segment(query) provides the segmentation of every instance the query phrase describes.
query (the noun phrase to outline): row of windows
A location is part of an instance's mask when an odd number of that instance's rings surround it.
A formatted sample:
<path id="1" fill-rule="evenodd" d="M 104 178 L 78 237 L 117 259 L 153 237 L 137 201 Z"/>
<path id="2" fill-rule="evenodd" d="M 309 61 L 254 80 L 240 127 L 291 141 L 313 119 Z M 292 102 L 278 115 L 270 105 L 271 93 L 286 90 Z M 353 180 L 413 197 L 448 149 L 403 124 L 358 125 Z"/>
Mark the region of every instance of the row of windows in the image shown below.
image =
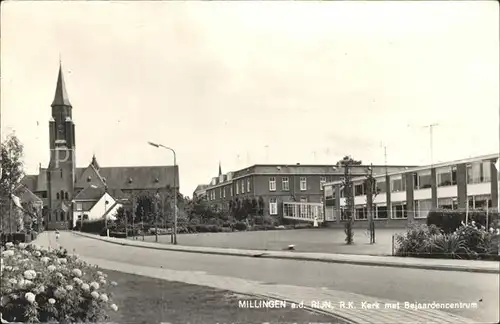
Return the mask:
<path id="1" fill-rule="evenodd" d="M 467 184 L 473 184 L 482 183 L 491 181 L 491 161 L 481 161 L 467 165 L 466 173 L 467 175 Z M 436 169 L 436 183 L 438 187 L 452 186 L 457 185 L 457 175 L 456 166 L 448 166 Z M 413 187 L 415 190 L 431 188 L 432 184 L 432 179 L 431 170 L 423 170 L 413 174 Z M 390 188 L 391 192 L 398 192 L 406 190 L 406 174 L 397 175 L 391 176 L 391 184 Z M 367 192 L 365 183 L 354 184 L 354 196 L 362 196 L 368 193 Z M 385 179 L 378 178 L 376 182 L 377 192 L 382 193 L 388 192 Z M 333 192 L 326 198 L 330 199 L 335 197 L 335 192 Z M 344 197 L 344 193 L 341 189 L 341 197 Z"/>
<path id="2" fill-rule="evenodd" d="M 55 211 L 52 216 L 50 213 L 49 214 L 49 222 L 52 221 L 68 221 L 71 219 L 71 215 L 69 211 L 67 212 L 59 211 Z M 54 216 L 54 219 L 51 217 Z"/>
<path id="3" fill-rule="evenodd" d="M 387 206 L 374 204 L 373 207 L 373 215 L 374 219 L 386 219 L 390 217 L 393 219 L 406 219 L 408 214 L 406 202 L 393 203 L 391 207 L 392 213 L 390 216 Z M 474 209 L 483 209 L 492 207 L 492 203 L 491 196 L 483 195 L 478 196 L 469 196 L 469 208 Z M 428 199 L 424 200 L 416 200 L 414 204 L 414 218 L 426 218 L 428 213 L 432 208 L 432 200 Z M 458 209 L 457 198 L 439 198 L 437 206 L 438 208 L 447 209 Z M 368 219 L 368 211 L 366 205 L 362 205 L 358 206 L 355 206 L 355 220 L 364 220 Z M 341 220 L 347 220 L 347 216 L 345 214 L 345 207 L 341 207 Z"/>
<path id="4" fill-rule="evenodd" d="M 56 199 L 59 200 L 69 200 L 69 196 L 68 192 L 64 192 L 62 189 L 59 194 L 59 192 L 56 193 Z"/>
<path id="5" fill-rule="evenodd" d="M 221 187 L 217 189 L 213 189 L 208 191 L 208 196 L 209 200 L 215 200 L 218 198 L 226 198 L 227 193 L 226 188 L 230 189 L 229 195 L 233 196 L 233 186 L 228 186 L 226 187 Z M 235 187 L 236 195 L 240 194 L 249 193 L 251 190 L 251 179 L 242 179 L 244 180 L 235 181 Z M 281 177 L 281 191 L 290 191 L 290 181 L 289 177 Z M 276 177 L 269 177 L 269 191 L 273 192 L 277 190 L 277 184 Z M 307 191 L 307 177 L 300 177 L 299 181 L 300 183 L 300 191 Z M 327 181 L 327 177 L 320 177 L 320 190 L 322 190 L 324 185 Z"/>

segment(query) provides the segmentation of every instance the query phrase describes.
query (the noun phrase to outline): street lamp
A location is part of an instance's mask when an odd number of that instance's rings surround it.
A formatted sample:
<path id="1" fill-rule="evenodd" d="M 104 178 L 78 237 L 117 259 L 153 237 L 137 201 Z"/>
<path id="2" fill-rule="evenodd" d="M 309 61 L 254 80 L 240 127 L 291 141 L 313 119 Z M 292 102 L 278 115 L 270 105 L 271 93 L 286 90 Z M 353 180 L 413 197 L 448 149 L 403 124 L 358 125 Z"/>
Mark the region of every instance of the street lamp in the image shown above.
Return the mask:
<path id="1" fill-rule="evenodd" d="M 165 146 L 164 145 L 151 142 L 148 142 L 148 144 L 157 148 L 163 148 L 169 150 L 173 153 L 174 161 L 174 214 L 174 227 L 173 232 L 171 237 L 171 241 L 175 246 L 177 243 L 177 236 L 176 238 L 177 230 L 177 187 L 176 189 L 177 183 L 177 174 L 176 165 L 177 167 L 176 160 L 176 154 L 175 150 L 169 147 Z"/>
<path id="2" fill-rule="evenodd" d="M 160 195 L 158 191 L 155 195 L 156 200 L 156 204 L 155 221 L 155 239 L 157 243 L 158 241 L 158 219 L 157 219 L 159 212 L 159 207 Z"/>
<path id="3" fill-rule="evenodd" d="M 107 208 L 109 201 L 108 203 L 107 196 L 107 191 L 108 189 L 106 185 L 105 188 L 105 203 L 104 208 L 105 206 L 104 220 L 105 224 L 106 236 L 109 237 L 109 233 L 107 217 Z"/>

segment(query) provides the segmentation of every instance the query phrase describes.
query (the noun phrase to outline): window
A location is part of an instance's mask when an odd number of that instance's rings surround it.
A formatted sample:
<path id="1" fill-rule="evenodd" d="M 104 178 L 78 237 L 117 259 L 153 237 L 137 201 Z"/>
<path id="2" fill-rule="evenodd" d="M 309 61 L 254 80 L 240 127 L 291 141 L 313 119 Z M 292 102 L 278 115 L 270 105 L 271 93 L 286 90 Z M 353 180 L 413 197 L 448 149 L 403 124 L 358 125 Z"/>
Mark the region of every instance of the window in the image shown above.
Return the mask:
<path id="1" fill-rule="evenodd" d="M 83 216 L 83 220 L 88 220 L 89 218 L 87 214 L 84 214 Z"/>
<path id="2" fill-rule="evenodd" d="M 224 187 L 223 192 L 223 196 L 225 199 L 226 195 L 226 187 Z"/>
<path id="3" fill-rule="evenodd" d="M 356 206 L 355 211 L 355 220 L 366 220 L 367 218 L 367 211 L 365 206 Z"/>
<path id="4" fill-rule="evenodd" d="M 392 219 L 405 219 L 407 218 L 406 207 L 406 203 L 395 203 L 392 207 Z"/>
<path id="5" fill-rule="evenodd" d="M 270 177 L 269 180 L 269 191 L 276 191 L 276 178 L 274 177 Z"/>
<path id="6" fill-rule="evenodd" d="M 432 179 L 431 174 L 431 170 L 426 170 L 424 171 L 420 171 L 415 174 L 414 175 L 414 188 L 417 189 L 422 189 L 431 188 Z"/>
<path id="7" fill-rule="evenodd" d="M 65 199 L 68 200 L 69 200 L 68 196 L 68 192 L 65 192 Z"/>
<path id="8" fill-rule="evenodd" d="M 285 191 L 289 191 L 289 178 L 287 177 L 283 177 L 282 180 L 282 190 Z"/>
<path id="9" fill-rule="evenodd" d="M 41 198 L 47 198 L 47 192 L 45 191 L 41 193 Z"/>
<path id="10" fill-rule="evenodd" d="M 250 192 L 251 188 L 250 190 L 251 186 L 251 182 L 250 179 L 247 179 L 247 192 Z"/>
<path id="11" fill-rule="evenodd" d="M 83 204 L 81 203 L 77 203 L 76 206 L 77 211 L 79 211 L 83 210 Z"/>
<path id="12" fill-rule="evenodd" d="M 415 203 L 415 218 L 426 218 L 428 214 L 428 213 L 432 208 L 432 200 L 430 199 L 426 200 L 416 200 Z"/>
<path id="13" fill-rule="evenodd" d="M 322 190 L 324 185 L 326 182 L 326 177 L 320 177 L 320 190 Z"/>
<path id="14" fill-rule="evenodd" d="M 331 186 L 333 185 L 329 185 L 324 187 L 324 195 L 326 199 L 330 200 L 335 198 L 334 192 L 335 194 L 335 187 Z"/>
<path id="15" fill-rule="evenodd" d="M 447 209 L 454 209 L 453 199 L 451 198 L 438 198 L 438 208 Z"/>
<path id="16" fill-rule="evenodd" d="M 490 161 L 481 161 L 479 162 L 475 162 L 467 166 L 467 178 L 469 184 L 473 184 L 487 182 L 491 182 L 491 170 Z"/>
<path id="17" fill-rule="evenodd" d="M 443 186 L 447 186 L 456 185 L 456 167 L 454 166 L 452 167 L 446 167 L 440 168 L 436 170 L 437 176 L 437 186 L 441 187 Z"/>
<path id="18" fill-rule="evenodd" d="M 235 184 L 236 191 L 236 195 L 240 194 L 239 193 L 239 186 L 237 181 Z"/>
<path id="19" fill-rule="evenodd" d="M 219 189 L 219 197 L 222 198 L 223 196 L 222 189 L 223 191 L 222 187 L 220 188 Z"/>
<path id="20" fill-rule="evenodd" d="M 306 218 L 307 214 L 307 205 L 303 204 L 300 204 L 300 217 L 302 218 Z M 301 197 L 300 200 L 301 203 L 305 203 L 307 202 L 307 198 L 303 197 Z"/>
<path id="21" fill-rule="evenodd" d="M 391 186 L 392 192 L 397 192 L 406 190 L 405 189 L 405 184 L 404 179 L 405 179 L 404 175 L 396 175 L 391 177 Z"/>
<path id="22" fill-rule="evenodd" d="M 365 194 L 365 188 L 364 184 L 355 184 L 355 196 L 361 196 Z"/>
<path id="23" fill-rule="evenodd" d="M 270 211 L 270 215 L 276 215 L 278 214 L 277 209 L 277 199 L 275 198 L 270 198 L 269 207 Z"/>
<path id="24" fill-rule="evenodd" d="M 245 184 L 244 180 L 241 180 L 241 192 L 242 194 L 245 193 Z"/>
<path id="25" fill-rule="evenodd" d="M 61 189 L 60 194 L 61 200 L 65 199 L 64 198 L 64 191 L 62 190 Z"/>
<path id="26" fill-rule="evenodd" d="M 386 191 L 386 182 L 384 177 L 384 179 L 380 178 L 381 179 L 376 179 L 376 184 L 377 192 L 380 193 L 385 193 Z"/>
<path id="27" fill-rule="evenodd" d="M 376 205 L 375 208 L 375 212 L 376 210 L 374 217 L 376 219 L 387 219 L 388 217 L 388 211 L 387 206 L 382 206 Z"/>
<path id="28" fill-rule="evenodd" d="M 300 177 L 300 190 L 302 191 L 306 191 L 307 189 L 307 181 L 306 177 Z"/>
<path id="29" fill-rule="evenodd" d="M 232 198 L 233 194 L 233 188 L 231 185 L 230 190 L 230 195 Z"/>
<path id="30" fill-rule="evenodd" d="M 60 199 L 60 195 L 58 191 L 56 194 L 56 199 L 59 200 Z"/>
<path id="31" fill-rule="evenodd" d="M 491 196 L 487 195 L 480 195 L 476 196 L 470 196 L 469 199 L 469 207 L 473 209 L 485 209 L 488 207 L 486 206 L 491 207 L 492 203 Z"/>

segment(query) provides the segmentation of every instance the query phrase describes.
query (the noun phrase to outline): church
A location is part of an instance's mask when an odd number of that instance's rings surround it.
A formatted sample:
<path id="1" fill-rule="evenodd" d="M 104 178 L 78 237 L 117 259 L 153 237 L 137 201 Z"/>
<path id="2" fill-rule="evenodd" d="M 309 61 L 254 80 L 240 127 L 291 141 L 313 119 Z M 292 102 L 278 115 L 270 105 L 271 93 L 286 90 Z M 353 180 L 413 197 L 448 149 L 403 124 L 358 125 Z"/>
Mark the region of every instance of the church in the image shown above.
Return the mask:
<path id="1" fill-rule="evenodd" d="M 72 107 L 66 90 L 62 68 L 60 64 L 54 99 L 51 105 L 51 116 L 49 122 L 49 145 L 50 161 L 46 169 L 40 165 L 38 174 L 25 176 L 20 183 L 24 191 L 29 191 L 38 197 L 43 203 L 43 223 L 46 229 L 69 229 L 73 228 L 77 220 L 90 220 L 106 217 L 123 205 L 139 199 L 166 194 L 175 188 L 179 190 L 179 179 L 178 166 L 146 166 L 130 167 L 126 166 L 110 167 L 101 167 L 94 155 L 86 167 L 76 167 L 76 146 L 75 125 L 72 115 Z M 151 212 L 141 208 L 141 212 Z"/>

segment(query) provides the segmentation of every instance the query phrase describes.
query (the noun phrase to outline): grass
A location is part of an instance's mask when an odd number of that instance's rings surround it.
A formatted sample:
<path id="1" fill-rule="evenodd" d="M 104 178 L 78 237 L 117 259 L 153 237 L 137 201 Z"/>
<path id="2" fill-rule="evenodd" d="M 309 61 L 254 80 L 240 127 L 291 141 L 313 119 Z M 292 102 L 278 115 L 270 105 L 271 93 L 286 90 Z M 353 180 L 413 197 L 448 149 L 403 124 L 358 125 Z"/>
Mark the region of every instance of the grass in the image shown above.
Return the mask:
<path id="1" fill-rule="evenodd" d="M 302 309 L 282 308 L 268 309 L 262 308 L 258 309 L 238 308 L 238 301 L 244 299 L 256 300 L 247 296 L 239 296 L 231 292 L 207 287 L 163 280 L 113 271 L 106 270 L 109 279 L 115 281 L 119 284 L 113 290 L 113 301 L 118 305 L 119 310 L 110 314 L 109 321 L 116 323 L 188 323 L 192 324 L 229 323 L 309 323 L 313 322 L 322 323 L 336 323 L 345 324 L 345 322 L 331 316 L 325 315 Z"/>

